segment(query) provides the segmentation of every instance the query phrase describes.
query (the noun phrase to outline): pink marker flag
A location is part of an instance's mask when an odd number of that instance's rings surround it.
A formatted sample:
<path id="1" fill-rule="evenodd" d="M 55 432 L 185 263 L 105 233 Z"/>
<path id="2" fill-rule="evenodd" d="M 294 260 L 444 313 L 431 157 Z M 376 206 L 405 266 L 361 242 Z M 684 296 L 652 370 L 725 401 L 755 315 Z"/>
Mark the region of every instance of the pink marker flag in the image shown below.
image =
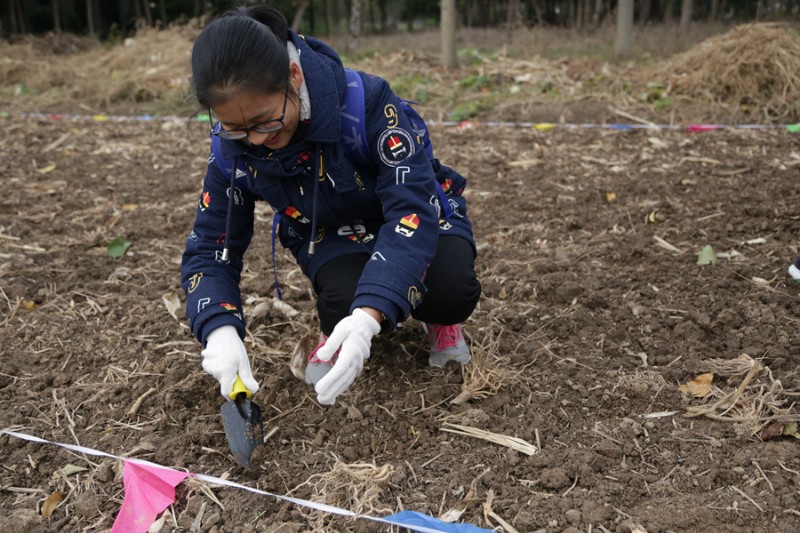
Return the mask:
<path id="1" fill-rule="evenodd" d="M 693 132 L 707 132 L 716 130 L 721 129 L 721 125 L 709 124 L 693 124 L 688 127 L 686 131 Z"/>
<path id="2" fill-rule="evenodd" d="M 175 501 L 175 487 L 192 474 L 161 467 L 153 466 L 131 461 L 124 461 L 123 477 L 124 495 L 123 503 L 110 533 L 146 533 L 158 515 Z"/>

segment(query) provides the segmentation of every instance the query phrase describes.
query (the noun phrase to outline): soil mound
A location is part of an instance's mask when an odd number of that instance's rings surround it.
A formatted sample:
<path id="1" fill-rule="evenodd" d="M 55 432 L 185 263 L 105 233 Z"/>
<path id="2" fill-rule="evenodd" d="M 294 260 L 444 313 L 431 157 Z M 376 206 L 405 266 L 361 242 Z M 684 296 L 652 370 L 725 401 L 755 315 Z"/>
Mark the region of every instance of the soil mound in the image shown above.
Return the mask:
<path id="1" fill-rule="evenodd" d="M 705 40 L 697 46 L 658 65 L 650 75 L 666 82 L 668 93 L 672 96 L 725 105 L 744 115 L 759 113 L 755 118 L 762 120 L 796 120 L 800 115 L 800 40 L 792 30 L 785 25 L 774 23 L 760 23 L 739 26 L 722 35 Z"/>

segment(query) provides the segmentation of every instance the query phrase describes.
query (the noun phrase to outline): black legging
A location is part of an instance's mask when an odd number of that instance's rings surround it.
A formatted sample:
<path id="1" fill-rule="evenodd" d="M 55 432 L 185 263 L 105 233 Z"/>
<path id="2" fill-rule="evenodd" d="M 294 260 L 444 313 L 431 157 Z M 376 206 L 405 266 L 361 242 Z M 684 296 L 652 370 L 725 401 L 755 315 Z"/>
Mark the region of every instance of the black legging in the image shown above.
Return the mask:
<path id="1" fill-rule="evenodd" d="M 458 236 L 440 236 L 436 253 L 424 280 L 427 291 L 421 304 L 411 313 L 414 318 L 424 322 L 445 325 L 460 324 L 469 317 L 477 304 L 481 291 L 481 286 L 474 269 L 474 252 L 469 242 Z M 364 267 L 369 258 L 369 254 L 349 254 L 334 259 L 324 264 L 318 271 L 316 283 L 319 289 L 317 303 L 322 333 L 330 335 L 335 325 L 348 314 L 355 295 L 356 287 Z"/>

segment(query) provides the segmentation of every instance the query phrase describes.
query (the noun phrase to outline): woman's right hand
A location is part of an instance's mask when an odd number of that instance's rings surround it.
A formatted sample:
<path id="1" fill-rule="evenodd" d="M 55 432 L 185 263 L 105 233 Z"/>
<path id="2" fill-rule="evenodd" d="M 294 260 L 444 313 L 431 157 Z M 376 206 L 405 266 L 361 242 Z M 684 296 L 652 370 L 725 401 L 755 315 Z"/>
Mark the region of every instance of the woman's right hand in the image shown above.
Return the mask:
<path id="1" fill-rule="evenodd" d="M 203 358 L 202 365 L 203 369 L 220 383 L 220 391 L 223 397 L 229 400 L 235 399 L 231 395 L 237 376 L 241 379 L 245 386 L 251 393 L 255 393 L 260 387 L 253 377 L 247 352 L 236 328 L 231 325 L 226 325 L 213 330 L 207 338 L 206 348 L 201 352 Z"/>

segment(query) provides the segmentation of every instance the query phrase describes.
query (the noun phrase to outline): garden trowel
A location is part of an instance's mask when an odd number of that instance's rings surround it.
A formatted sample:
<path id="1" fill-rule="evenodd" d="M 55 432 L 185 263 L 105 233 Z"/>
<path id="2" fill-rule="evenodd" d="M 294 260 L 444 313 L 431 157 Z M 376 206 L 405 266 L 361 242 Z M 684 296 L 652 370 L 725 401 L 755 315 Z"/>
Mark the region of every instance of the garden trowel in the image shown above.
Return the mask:
<path id="1" fill-rule="evenodd" d="M 230 397 L 234 401 L 227 401 L 221 406 L 221 411 L 226 438 L 237 463 L 246 468 L 250 468 L 250 460 L 252 453 L 257 446 L 263 443 L 263 430 L 261 408 L 249 400 L 252 394 L 237 375 Z"/>

